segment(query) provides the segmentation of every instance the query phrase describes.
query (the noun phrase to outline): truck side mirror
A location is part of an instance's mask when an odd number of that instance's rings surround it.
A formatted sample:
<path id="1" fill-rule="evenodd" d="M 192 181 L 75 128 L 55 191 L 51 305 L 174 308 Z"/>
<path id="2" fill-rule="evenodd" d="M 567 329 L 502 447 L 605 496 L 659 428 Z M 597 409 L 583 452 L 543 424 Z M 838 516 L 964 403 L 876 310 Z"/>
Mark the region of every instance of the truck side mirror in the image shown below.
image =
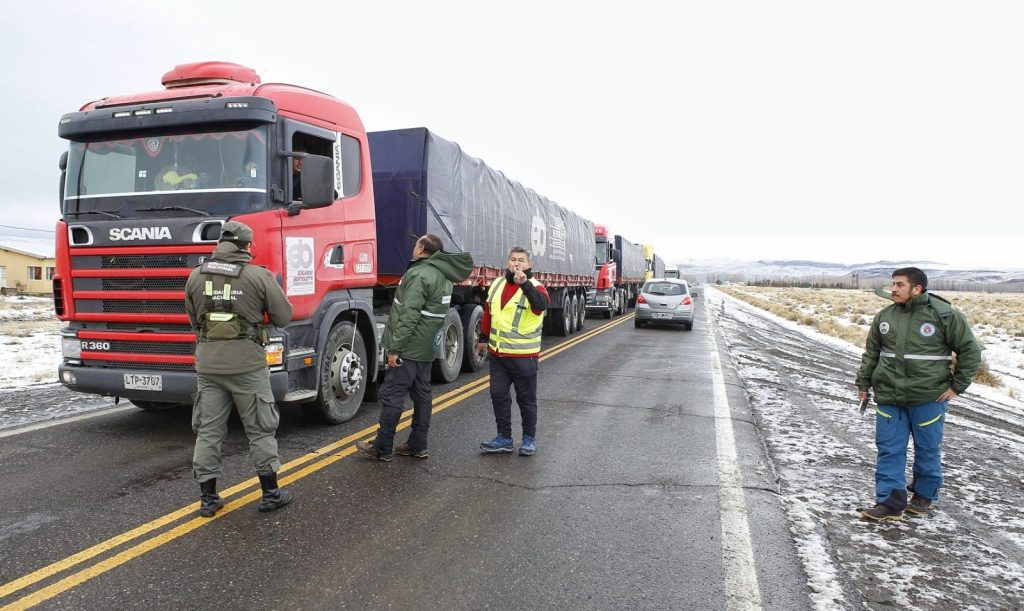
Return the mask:
<path id="1" fill-rule="evenodd" d="M 306 208 L 318 208 L 328 206 L 334 202 L 334 173 L 333 160 L 329 157 L 310 154 L 303 160 L 301 177 L 302 201 Z"/>
<path id="2" fill-rule="evenodd" d="M 61 171 L 59 189 L 59 208 L 63 216 L 63 206 L 65 193 L 66 173 L 68 157 L 68 151 L 64 151 L 60 156 L 58 166 Z"/>

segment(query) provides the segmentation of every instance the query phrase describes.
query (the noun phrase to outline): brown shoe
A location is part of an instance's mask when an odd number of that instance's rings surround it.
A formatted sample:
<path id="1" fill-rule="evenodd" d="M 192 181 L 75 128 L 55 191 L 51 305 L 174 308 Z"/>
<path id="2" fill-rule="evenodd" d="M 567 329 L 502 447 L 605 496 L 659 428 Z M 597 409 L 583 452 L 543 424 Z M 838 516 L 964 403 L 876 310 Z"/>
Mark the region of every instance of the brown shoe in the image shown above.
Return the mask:
<path id="1" fill-rule="evenodd" d="M 426 449 L 415 450 L 410 447 L 408 443 L 399 443 L 394 448 L 394 452 L 400 455 L 412 457 L 420 459 L 425 459 L 429 456 Z"/>
<path id="2" fill-rule="evenodd" d="M 896 520 L 902 520 L 902 511 L 898 511 L 886 505 L 880 503 L 873 506 L 875 507 L 860 510 L 860 514 L 865 518 L 877 521 Z"/>
<path id="3" fill-rule="evenodd" d="M 915 493 L 906 508 L 907 512 L 917 515 L 924 515 L 928 513 L 933 502 L 920 496 Z"/>
<path id="4" fill-rule="evenodd" d="M 379 461 L 387 462 L 391 461 L 393 457 L 393 453 L 385 453 L 381 451 L 371 442 L 363 441 L 358 441 L 355 446 L 358 451 L 363 454 L 372 457 Z"/>

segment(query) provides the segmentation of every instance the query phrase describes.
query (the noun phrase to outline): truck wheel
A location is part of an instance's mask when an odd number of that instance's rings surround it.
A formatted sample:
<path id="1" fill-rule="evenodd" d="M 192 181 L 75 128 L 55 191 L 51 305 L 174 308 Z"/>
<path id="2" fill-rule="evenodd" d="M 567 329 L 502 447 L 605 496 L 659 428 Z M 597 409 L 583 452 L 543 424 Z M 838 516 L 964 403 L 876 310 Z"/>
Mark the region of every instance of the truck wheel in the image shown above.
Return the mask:
<path id="1" fill-rule="evenodd" d="M 560 337 L 566 336 L 570 330 L 570 305 L 567 293 L 563 294 L 559 307 L 552 312 L 552 325 L 553 335 Z"/>
<path id="2" fill-rule="evenodd" d="M 432 380 L 436 383 L 450 383 L 457 377 L 462 367 L 463 355 L 464 334 L 459 310 L 455 308 L 450 308 L 441 329 L 441 343 L 438 349 L 438 353 L 432 365 Z"/>
<path id="3" fill-rule="evenodd" d="M 586 301 L 585 297 L 578 296 L 577 325 L 577 330 L 581 331 L 584 329 L 586 317 Z"/>
<path id="4" fill-rule="evenodd" d="M 482 357 L 477 354 L 476 349 L 480 336 L 480 329 L 483 318 L 483 308 L 479 305 L 467 305 L 462 308 L 462 321 L 465 334 L 465 351 L 461 370 L 468 372 L 476 372 L 482 368 L 487 358 L 486 351 Z"/>
<path id="5" fill-rule="evenodd" d="M 571 298 L 572 308 L 571 306 L 571 311 L 572 333 L 576 333 L 581 329 L 579 311 L 580 313 L 581 303 L 578 295 L 573 294 Z"/>
<path id="6" fill-rule="evenodd" d="M 326 342 L 319 372 L 319 390 L 316 401 L 303 405 L 304 412 L 310 417 L 331 424 L 339 424 L 353 418 L 357 413 L 366 392 L 367 382 L 366 368 L 369 362 L 367 358 L 365 345 L 359 332 L 351 321 L 342 321 L 335 326 L 330 333 Z"/>
<path id="7" fill-rule="evenodd" d="M 130 400 L 130 402 L 144 411 L 162 411 L 181 407 L 186 404 L 160 402 L 141 400 L 133 400 Z"/>

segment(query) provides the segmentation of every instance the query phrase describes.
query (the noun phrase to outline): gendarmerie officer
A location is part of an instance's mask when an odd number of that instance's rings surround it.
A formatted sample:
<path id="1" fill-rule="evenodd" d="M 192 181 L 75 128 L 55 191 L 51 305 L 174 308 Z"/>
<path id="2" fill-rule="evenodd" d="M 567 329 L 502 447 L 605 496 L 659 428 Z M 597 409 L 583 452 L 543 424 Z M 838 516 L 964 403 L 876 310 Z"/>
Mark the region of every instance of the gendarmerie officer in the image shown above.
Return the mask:
<path id="1" fill-rule="evenodd" d="M 251 264 L 252 230 L 241 222 L 229 221 L 223 225 L 219 242 L 210 259 L 192 271 L 186 283 L 186 309 L 190 323 L 197 333 L 195 360 L 199 389 L 195 397 L 192 424 L 197 437 L 193 460 L 193 473 L 200 486 L 200 516 L 212 517 L 223 505 L 215 484 L 222 473 L 222 446 L 232 405 L 237 409 L 249 440 L 250 456 L 255 466 L 263 492 L 259 511 L 271 511 L 288 504 L 292 499 L 291 493 L 278 487 L 276 474 L 281 466 L 275 434 L 280 418 L 272 392 L 265 351 L 267 333 L 262 324 L 265 312 L 276 327 L 283 327 L 291 321 L 292 308 L 279 284 L 267 269 Z"/>

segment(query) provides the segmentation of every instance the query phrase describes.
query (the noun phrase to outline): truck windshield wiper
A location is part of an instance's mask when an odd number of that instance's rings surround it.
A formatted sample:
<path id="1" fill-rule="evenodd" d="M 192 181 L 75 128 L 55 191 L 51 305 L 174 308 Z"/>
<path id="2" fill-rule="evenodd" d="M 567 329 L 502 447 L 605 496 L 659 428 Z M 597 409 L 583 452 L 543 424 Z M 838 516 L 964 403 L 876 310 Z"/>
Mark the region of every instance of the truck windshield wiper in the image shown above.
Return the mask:
<path id="1" fill-rule="evenodd" d="M 209 212 L 181 206 L 175 206 L 171 206 L 148 208 L 141 208 L 136 210 L 137 212 L 150 211 L 184 211 L 205 216 L 210 216 Z"/>
<path id="2" fill-rule="evenodd" d="M 70 212 L 69 214 L 79 215 L 90 214 L 97 214 L 107 216 L 113 218 L 120 219 L 124 218 L 115 212 L 98 210 L 88 210 L 86 211 L 82 211 Z"/>

